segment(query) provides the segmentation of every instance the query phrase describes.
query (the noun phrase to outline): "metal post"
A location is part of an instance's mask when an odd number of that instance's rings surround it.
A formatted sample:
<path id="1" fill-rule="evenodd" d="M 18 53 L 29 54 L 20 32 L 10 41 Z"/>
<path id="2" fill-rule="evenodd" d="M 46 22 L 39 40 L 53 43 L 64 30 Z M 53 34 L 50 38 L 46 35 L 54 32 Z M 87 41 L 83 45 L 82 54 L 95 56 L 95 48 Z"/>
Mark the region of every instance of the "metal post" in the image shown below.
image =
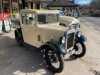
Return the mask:
<path id="1" fill-rule="evenodd" d="M 12 0 L 10 0 L 10 13 L 12 16 Z"/>
<path id="2" fill-rule="evenodd" d="M 0 11 L 2 11 L 2 1 L 0 0 Z"/>
<path id="3" fill-rule="evenodd" d="M 25 2 L 26 4 L 25 0 L 22 0 L 22 9 L 25 9 L 25 4 L 26 6 Z"/>
<path id="4" fill-rule="evenodd" d="M 18 14 L 20 11 L 20 5 L 19 0 L 17 0 L 18 10 Z"/>
<path id="5" fill-rule="evenodd" d="M 72 0 L 72 3 L 75 3 L 75 0 Z"/>
<path id="6" fill-rule="evenodd" d="M 36 9 L 40 9 L 41 1 L 42 0 L 33 0 L 34 4 L 35 2 L 35 7 Z"/>
<path id="7" fill-rule="evenodd" d="M 1 0 L 1 13 L 3 13 L 3 0 Z"/>
<path id="8" fill-rule="evenodd" d="M 1 10 L 2 16 L 4 16 L 3 13 L 3 0 L 1 0 Z M 3 29 L 4 25 L 4 21 L 2 21 L 2 32 L 4 28 Z"/>

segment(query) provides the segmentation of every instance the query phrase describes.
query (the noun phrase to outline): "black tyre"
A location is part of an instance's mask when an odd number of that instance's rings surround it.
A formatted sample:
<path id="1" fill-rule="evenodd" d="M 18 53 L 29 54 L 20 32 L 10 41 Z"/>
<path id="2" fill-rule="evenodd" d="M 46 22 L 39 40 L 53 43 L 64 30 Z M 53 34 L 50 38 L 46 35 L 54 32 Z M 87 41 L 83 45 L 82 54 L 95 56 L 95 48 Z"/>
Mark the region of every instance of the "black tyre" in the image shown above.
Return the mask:
<path id="1" fill-rule="evenodd" d="M 75 51 L 75 54 L 73 54 L 77 57 L 83 57 L 86 53 L 86 47 L 84 43 L 78 42 L 77 42 L 74 47 Z"/>
<path id="2" fill-rule="evenodd" d="M 57 50 L 56 48 L 52 48 L 48 46 L 48 47 L 45 48 L 45 60 L 47 64 L 47 68 L 50 70 L 54 73 L 58 73 L 62 72 L 64 65 L 64 63 L 61 55 Z"/>
<path id="3" fill-rule="evenodd" d="M 17 42 L 20 46 L 23 46 L 24 45 L 24 41 L 22 36 L 22 32 L 18 30 L 15 30 L 15 38 Z"/>

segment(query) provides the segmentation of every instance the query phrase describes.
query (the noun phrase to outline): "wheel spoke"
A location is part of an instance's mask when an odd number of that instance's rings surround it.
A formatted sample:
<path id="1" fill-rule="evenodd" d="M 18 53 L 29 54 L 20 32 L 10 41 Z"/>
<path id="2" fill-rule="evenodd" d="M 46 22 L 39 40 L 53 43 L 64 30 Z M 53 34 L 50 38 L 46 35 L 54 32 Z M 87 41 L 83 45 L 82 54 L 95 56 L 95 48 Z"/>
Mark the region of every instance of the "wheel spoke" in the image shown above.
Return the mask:
<path id="1" fill-rule="evenodd" d="M 75 53 L 76 54 L 81 54 L 82 52 L 82 45 L 79 43 L 77 43 L 76 46 L 77 47 Z"/>
<path id="2" fill-rule="evenodd" d="M 50 50 L 48 52 L 48 56 L 51 63 L 54 67 L 58 68 L 60 64 L 56 53 Z"/>

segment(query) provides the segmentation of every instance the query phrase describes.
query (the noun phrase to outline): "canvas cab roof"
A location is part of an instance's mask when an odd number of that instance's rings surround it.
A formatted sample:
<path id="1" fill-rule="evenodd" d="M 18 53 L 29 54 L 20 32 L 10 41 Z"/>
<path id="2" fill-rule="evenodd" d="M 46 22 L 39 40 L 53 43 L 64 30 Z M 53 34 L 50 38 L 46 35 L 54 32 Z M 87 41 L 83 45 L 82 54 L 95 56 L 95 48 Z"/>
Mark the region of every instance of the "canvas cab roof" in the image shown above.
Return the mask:
<path id="1" fill-rule="evenodd" d="M 22 8 L 21 13 L 27 13 L 32 12 L 38 14 L 59 14 L 59 10 L 51 10 L 39 9 L 41 10 L 33 9 L 23 9 Z"/>

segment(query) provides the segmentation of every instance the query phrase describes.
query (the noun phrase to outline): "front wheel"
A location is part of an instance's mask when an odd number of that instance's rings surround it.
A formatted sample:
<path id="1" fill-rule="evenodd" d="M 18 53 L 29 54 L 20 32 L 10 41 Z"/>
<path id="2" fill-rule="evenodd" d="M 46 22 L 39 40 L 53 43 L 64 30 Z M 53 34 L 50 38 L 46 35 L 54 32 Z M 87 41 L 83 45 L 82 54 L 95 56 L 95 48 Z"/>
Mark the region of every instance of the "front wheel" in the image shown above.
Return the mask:
<path id="1" fill-rule="evenodd" d="M 51 70 L 51 71 L 55 73 L 59 73 L 62 72 L 64 63 L 63 62 L 62 56 L 61 55 L 57 50 L 56 48 L 46 47 L 45 50 L 45 60 L 47 64 L 47 68 Z"/>
<path id="2" fill-rule="evenodd" d="M 78 42 L 77 42 L 74 47 L 75 51 L 75 54 L 73 54 L 77 57 L 83 57 L 86 53 L 86 47 L 84 43 Z"/>

